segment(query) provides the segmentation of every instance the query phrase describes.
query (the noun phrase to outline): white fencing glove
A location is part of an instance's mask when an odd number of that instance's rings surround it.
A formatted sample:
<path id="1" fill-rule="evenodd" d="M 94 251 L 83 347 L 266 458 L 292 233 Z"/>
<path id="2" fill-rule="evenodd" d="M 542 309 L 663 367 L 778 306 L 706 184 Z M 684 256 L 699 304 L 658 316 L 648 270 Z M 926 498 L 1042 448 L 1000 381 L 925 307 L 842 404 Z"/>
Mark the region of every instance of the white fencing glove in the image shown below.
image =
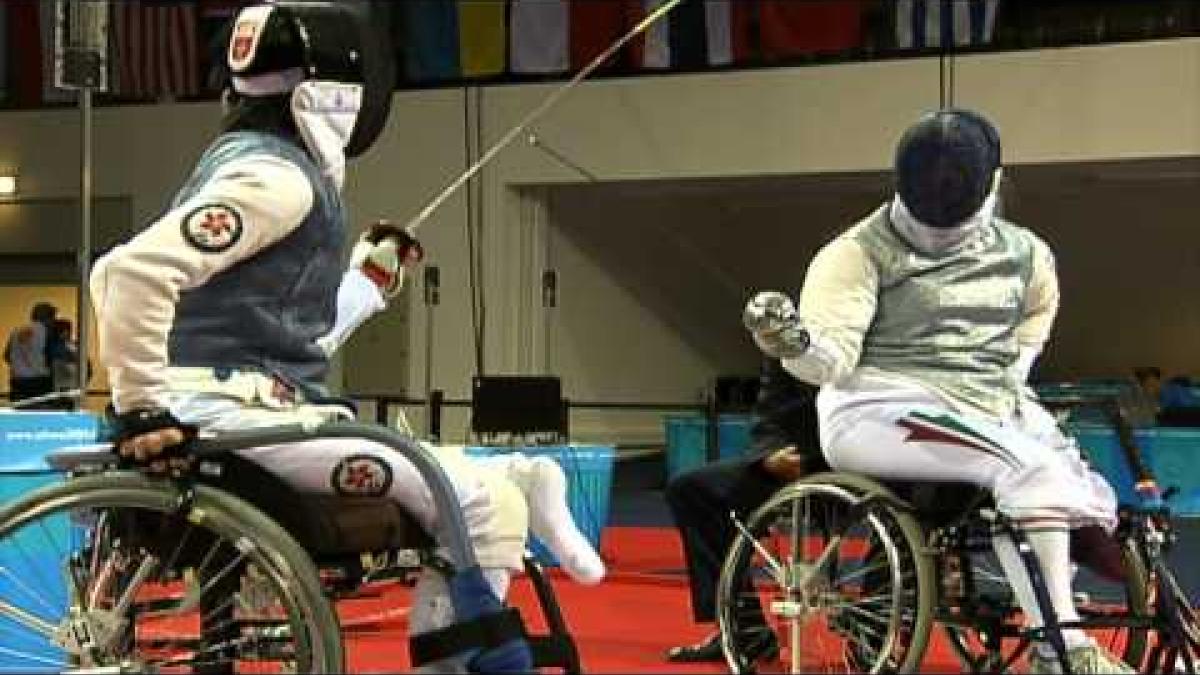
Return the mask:
<path id="1" fill-rule="evenodd" d="M 357 267 L 378 287 L 383 295 L 388 298 L 393 297 L 402 289 L 406 267 L 419 263 L 423 258 L 424 252 L 420 243 L 405 230 L 385 220 L 377 220 L 363 234 L 352 250 L 350 264 L 352 268 Z"/>

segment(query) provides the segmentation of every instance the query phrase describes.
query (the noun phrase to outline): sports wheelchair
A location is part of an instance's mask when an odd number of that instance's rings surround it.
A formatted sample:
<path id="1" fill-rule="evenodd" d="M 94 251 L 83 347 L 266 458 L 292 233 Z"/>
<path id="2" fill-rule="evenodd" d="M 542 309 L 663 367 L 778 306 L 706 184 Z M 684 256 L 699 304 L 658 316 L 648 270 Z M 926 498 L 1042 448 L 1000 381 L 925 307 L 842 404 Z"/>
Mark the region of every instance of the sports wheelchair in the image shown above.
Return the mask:
<path id="1" fill-rule="evenodd" d="M 1036 560 L 1021 531 L 991 507 L 989 495 L 973 485 L 880 483 L 861 476 L 833 472 L 808 476 L 783 488 L 743 523 L 733 516 L 740 534 L 724 562 L 718 589 L 718 618 L 726 661 L 733 672 L 918 672 L 930 646 L 932 628 L 939 624 L 951 649 L 967 673 L 1009 672 L 1021 662 L 1034 640 L 1046 640 L 1056 651 L 1061 672 L 1071 673 L 1060 629 L 1081 626 L 1101 644 L 1141 672 L 1195 672 L 1200 659 L 1200 621 L 1164 558 L 1173 538 L 1167 508 L 1155 488 L 1141 504 L 1122 510 L 1118 533 L 1124 573 L 1105 578 L 1081 569 L 1087 593 L 1075 593 L 1080 622 L 1057 622 Z M 991 550 L 991 537 L 997 534 L 1012 536 L 1028 571 L 1047 626 L 1035 631 L 1022 627 L 1019 608 Z M 1043 402 L 1057 406 L 1101 405 L 1115 423 L 1127 458 L 1145 487 L 1154 485 L 1118 404 L 1112 400 L 1075 397 Z"/>
<path id="2" fill-rule="evenodd" d="M 380 582 L 409 582 L 422 569 L 449 576 L 477 565 L 457 498 L 436 461 L 418 443 L 385 427 L 338 421 L 316 427 L 280 427 L 196 440 L 189 453 L 198 460 L 184 477 L 153 476 L 115 468 L 115 457 L 103 446 L 58 451 L 47 458 L 53 467 L 68 472 L 68 480 L 42 488 L 0 511 L 0 665 L 21 672 L 41 671 L 107 673 L 154 671 L 210 673 L 257 672 L 347 672 L 344 644 L 373 619 L 339 617 L 346 604 L 379 605 Z M 389 446 L 412 461 L 430 487 L 440 518 L 442 548 L 406 513 L 386 498 L 299 494 L 266 471 L 234 454 L 235 450 L 318 438 L 370 439 Z M 529 555 L 524 562 L 549 632 L 531 636 L 516 609 L 504 609 L 409 640 L 410 663 L 415 665 L 476 648 L 485 649 L 523 639 L 529 645 L 535 667 L 581 673 L 579 655 L 545 573 Z M 373 620 L 389 621 L 403 610 L 390 606 Z"/>

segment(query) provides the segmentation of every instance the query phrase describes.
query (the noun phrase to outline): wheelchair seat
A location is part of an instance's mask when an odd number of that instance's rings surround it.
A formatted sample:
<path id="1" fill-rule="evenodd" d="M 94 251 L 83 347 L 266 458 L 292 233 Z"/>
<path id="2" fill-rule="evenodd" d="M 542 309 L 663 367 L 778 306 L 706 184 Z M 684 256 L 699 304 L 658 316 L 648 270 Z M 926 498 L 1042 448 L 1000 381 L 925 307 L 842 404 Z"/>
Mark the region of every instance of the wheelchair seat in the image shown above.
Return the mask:
<path id="1" fill-rule="evenodd" d="M 993 498 L 989 491 L 973 483 L 944 481 L 885 481 L 881 484 L 892 491 L 915 515 L 918 521 L 927 529 L 944 527 L 968 518 L 976 511 L 983 507 L 993 505 Z"/>
<path id="2" fill-rule="evenodd" d="M 217 476 L 202 475 L 198 482 L 214 485 L 248 502 L 273 518 L 316 560 L 355 557 L 363 553 L 394 550 L 433 549 L 434 540 L 416 520 L 395 502 L 385 497 L 360 497 L 304 493 L 288 485 L 274 474 L 253 462 L 231 453 L 214 459 L 220 470 Z"/>

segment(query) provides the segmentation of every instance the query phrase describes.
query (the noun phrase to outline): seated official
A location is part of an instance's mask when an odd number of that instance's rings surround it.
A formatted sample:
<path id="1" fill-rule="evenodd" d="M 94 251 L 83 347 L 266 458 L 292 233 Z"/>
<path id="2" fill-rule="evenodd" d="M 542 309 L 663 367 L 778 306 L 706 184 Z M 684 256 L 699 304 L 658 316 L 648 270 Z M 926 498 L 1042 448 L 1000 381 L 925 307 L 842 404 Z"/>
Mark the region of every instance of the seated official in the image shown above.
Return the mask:
<path id="1" fill-rule="evenodd" d="M 745 456 L 713 463 L 683 473 L 671 480 L 666 489 L 666 498 L 682 538 L 687 564 L 694 620 L 700 623 L 712 623 L 716 615 L 716 591 L 721 565 L 737 533 L 729 515 L 731 511 L 744 518 L 764 503 L 784 485 L 806 474 L 826 470 L 817 433 L 815 402 L 816 388 L 797 380 L 784 370 L 777 359 L 766 359 L 763 365 L 760 391 L 753 410 L 757 420 L 753 428 L 751 449 Z M 673 662 L 721 661 L 722 657 L 719 634 L 715 631 L 698 644 L 672 648 L 666 659 Z"/>

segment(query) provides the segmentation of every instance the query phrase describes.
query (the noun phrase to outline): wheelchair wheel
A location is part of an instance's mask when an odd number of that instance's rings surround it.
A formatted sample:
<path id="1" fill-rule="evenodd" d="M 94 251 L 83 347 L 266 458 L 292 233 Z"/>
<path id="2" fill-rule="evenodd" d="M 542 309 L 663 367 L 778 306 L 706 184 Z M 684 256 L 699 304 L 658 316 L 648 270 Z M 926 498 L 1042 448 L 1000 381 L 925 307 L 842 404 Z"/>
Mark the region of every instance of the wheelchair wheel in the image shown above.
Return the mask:
<path id="1" fill-rule="evenodd" d="M 912 517 L 882 500 L 863 506 L 864 494 L 886 494 L 883 488 L 868 480 L 841 474 L 822 474 L 809 477 L 785 487 L 751 516 L 725 561 L 719 583 L 717 612 L 726 659 L 733 672 L 916 672 L 924 653 L 932 621 L 933 575 L 927 556 L 922 553 L 920 529 Z"/>
<path id="2" fill-rule="evenodd" d="M 276 524 L 259 511 L 225 492 L 198 485 L 189 487 L 132 473 L 113 473 L 76 478 L 38 491 L 0 512 L 0 670 L 62 672 L 345 672 L 338 618 L 323 593 L 317 571 L 304 551 Z"/>
<path id="3" fill-rule="evenodd" d="M 1139 672 L 1200 672 L 1200 616 L 1170 568 L 1160 561 L 1154 568 L 1150 581 L 1151 598 L 1149 602 L 1154 608 L 1160 623 L 1153 648 L 1149 649 L 1144 662 L 1135 664 L 1140 666 Z"/>
<path id="4" fill-rule="evenodd" d="M 940 575 L 943 580 L 942 604 L 952 608 L 952 617 L 942 625 L 951 647 L 966 673 L 1008 673 L 1029 647 L 1028 641 L 1022 637 L 1016 600 L 998 561 L 990 551 L 974 550 L 955 550 L 942 557 Z M 1076 608 L 1088 632 L 1098 644 L 1136 668 L 1146 657 L 1149 629 L 1145 622 L 1152 614 L 1149 595 L 1150 584 L 1144 561 L 1131 539 L 1122 543 L 1122 555 L 1126 578 L 1121 582 L 1103 579 L 1082 568 L 1077 576 Z"/>

